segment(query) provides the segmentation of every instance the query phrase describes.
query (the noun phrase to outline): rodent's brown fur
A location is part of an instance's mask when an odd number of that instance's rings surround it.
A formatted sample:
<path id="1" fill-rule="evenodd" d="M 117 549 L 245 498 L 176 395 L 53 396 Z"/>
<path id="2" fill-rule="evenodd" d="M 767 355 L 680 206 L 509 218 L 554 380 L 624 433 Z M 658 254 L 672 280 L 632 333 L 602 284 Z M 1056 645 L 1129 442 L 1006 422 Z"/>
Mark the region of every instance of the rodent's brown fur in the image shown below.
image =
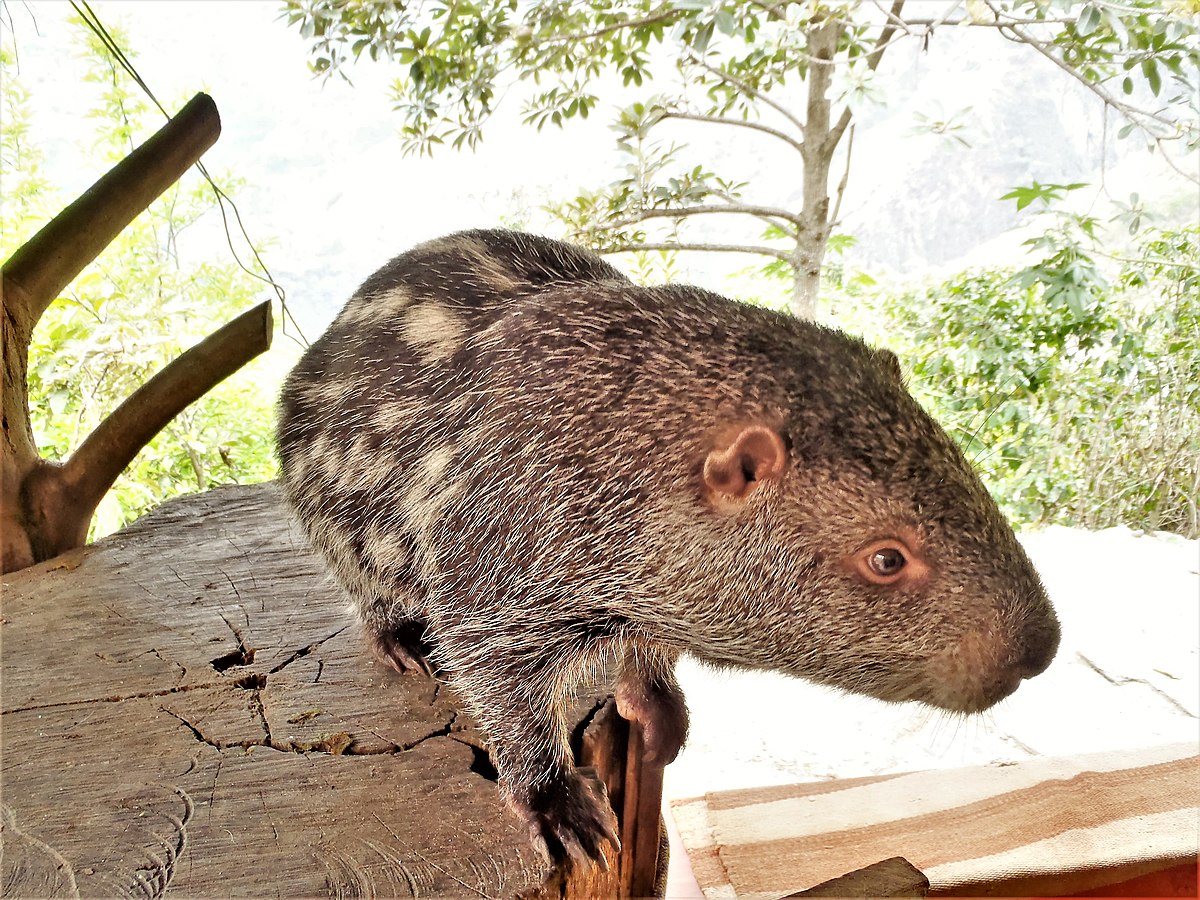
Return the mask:
<path id="1" fill-rule="evenodd" d="M 920 700 L 955 711 L 981 711 L 1045 668 L 1058 646 L 1058 625 L 1040 581 L 999 510 L 950 438 L 907 394 L 896 357 L 837 331 L 686 287 L 639 288 L 593 254 L 546 239 L 499 230 L 453 234 L 404 253 L 367 280 L 290 376 L 283 391 L 279 441 L 286 492 L 312 540 L 353 600 L 378 651 L 400 670 L 428 668 L 425 655 L 454 682 L 489 738 L 502 790 L 553 856 L 597 857 L 614 824 L 601 788 L 572 767 L 562 715 L 565 695 L 586 671 L 607 660 L 620 660 L 619 709 L 642 723 L 649 754 L 671 760 L 686 737 L 687 713 L 672 668 L 683 651 L 713 664 L 775 670 L 888 700 Z M 877 546 L 900 547 L 908 563 L 893 583 L 881 583 L 865 566 Z"/>

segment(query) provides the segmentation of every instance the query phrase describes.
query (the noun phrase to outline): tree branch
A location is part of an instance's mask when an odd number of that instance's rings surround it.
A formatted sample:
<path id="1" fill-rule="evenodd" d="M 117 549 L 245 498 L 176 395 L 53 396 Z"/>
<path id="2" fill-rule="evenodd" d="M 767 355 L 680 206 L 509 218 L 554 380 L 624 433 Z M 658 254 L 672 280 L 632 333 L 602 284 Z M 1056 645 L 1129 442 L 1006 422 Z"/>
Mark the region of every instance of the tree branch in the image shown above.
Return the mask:
<path id="1" fill-rule="evenodd" d="M 79 508 L 87 510 L 85 521 L 115 480 L 144 446 L 182 410 L 270 346 L 272 334 L 272 319 L 269 301 L 241 315 L 179 356 L 133 393 L 94 430 L 71 456 L 61 471 L 63 483 Z"/>
<path id="2" fill-rule="evenodd" d="M 781 9 L 789 5 L 789 0 L 783 0 L 783 2 L 773 4 L 767 3 L 762 0 L 751 0 L 751 5 L 756 7 L 763 11 L 770 18 L 780 21 L 785 21 L 785 16 L 781 13 Z"/>
<path id="3" fill-rule="evenodd" d="M 651 219 L 672 218 L 684 218 L 695 215 L 715 213 L 728 213 L 743 214 L 763 218 L 779 218 L 792 223 L 798 227 L 801 225 L 800 217 L 786 210 L 777 208 L 729 202 L 726 206 L 716 206 L 700 205 L 689 207 L 647 209 L 623 219 L 604 223 L 606 228 L 621 228 Z"/>
<path id="4" fill-rule="evenodd" d="M 829 224 L 831 229 L 838 224 L 841 204 L 848 182 L 853 144 L 854 128 L 850 127 L 848 138 L 844 173 L 837 187 L 833 209 L 830 215 Z"/>
<path id="5" fill-rule="evenodd" d="M 888 14 L 888 20 L 877 39 L 874 47 L 868 56 L 868 69 L 872 72 L 876 70 L 893 34 L 897 31 L 897 22 L 901 21 L 900 16 L 905 0 L 893 0 L 892 6 Z"/>
<path id="6" fill-rule="evenodd" d="M 89 189 L 40 230 L 2 265 L 5 311 L 20 327 L 25 329 L 26 342 L 42 313 L 72 279 L 158 196 L 175 182 L 220 136 L 220 118 L 212 98 L 199 93 L 161 129 L 92 185 Z"/>
<path id="7" fill-rule="evenodd" d="M 803 133 L 806 126 L 788 110 L 780 104 L 772 100 L 764 94 L 732 75 L 720 69 L 709 64 L 697 55 L 691 49 L 687 48 L 688 57 L 695 64 L 706 70 L 718 78 L 731 84 L 745 95 L 773 109 L 794 125 Z"/>
<path id="8" fill-rule="evenodd" d="M 601 249 L 597 251 L 604 256 L 617 253 L 653 250 L 711 252 L 729 252 L 766 255 L 787 262 L 791 262 L 791 256 L 786 252 L 763 246 L 681 242 L 677 243 L 661 242 L 648 242 L 633 244 L 623 244 Z"/>
<path id="9" fill-rule="evenodd" d="M 1084 78 L 1072 67 L 1053 53 L 1046 44 L 1013 22 L 1003 22 L 996 25 L 1002 33 L 1009 31 L 1016 41 L 1031 47 L 1090 91 L 1105 104 L 1116 110 L 1129 121 L 1141 129 L 1160 150 L 1161 156 L 1170 168 L 1193 183 L 1200 184 L 1200 177 L 1185 171 L 1176 165 L 1163 143 L 1165 138 L 1151 131 L 1144 119 L 1163 127 L 1176 128 L 1174 123 L 1120 101 L 1101 86 Z M 990 0 L 985 0 L 990 8 L 999 16 Z"/>
<path id="10" fill-rule="evenodd" d="M 657 12 L 652 13 L 640 19 L 625 21 L 602 27 L 592 32 L 548 37 L 537 42 L 543 44 L 553 44 L 586 41 L 623 29 L 632 29 L 672 19 L 678 14 L 679 10 L 668 7 Z"/>
<path id="11" fill-rule="evenodd" d="M 737 119 L 721 116 L 679 112 L 666 112 L 662 118 L 668 118 L 734 126 L 754 130 L 773 136 L 786 143 L 798 152 L 803 153 L 803 145 L 785 132 L 754 121 Z"/>
<path id="12" fill-rule="evenodd" d="M 888 19 L 868 57 L 868 70 L 873 72 L 877 70 L 884 54 L 892 42 L 910 36 L 907 27 L 909 23 L 901 18 L 901 13 L 906 0 L 893 0 L 892 6 L 886 13 Z M 842 111 L 836 123 L 830 131 L 828 151 L 832 152 L 840 141 L 852 118 L 851 110 L 848 105 Z M 949 8 L 944 15 L 949 15 Z"/>

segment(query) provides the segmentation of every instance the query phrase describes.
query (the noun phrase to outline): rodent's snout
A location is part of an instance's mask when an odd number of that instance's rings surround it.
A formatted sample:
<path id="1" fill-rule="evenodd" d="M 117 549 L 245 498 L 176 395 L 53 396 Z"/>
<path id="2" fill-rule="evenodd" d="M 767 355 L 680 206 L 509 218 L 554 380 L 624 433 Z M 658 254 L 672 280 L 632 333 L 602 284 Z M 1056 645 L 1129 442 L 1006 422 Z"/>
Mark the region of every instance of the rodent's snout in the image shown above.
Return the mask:
<path id="1" fill-rule="evenodd" d="M 930 660 L 927 671 L 927 694 L 918 698 L 933 705 L 965 713 L 981 712 L 1013 693 L 1025 679 L 1033 678 L 1046 670 L 1054 658 L 1060 642 L 1060 626 L 1047 600 L 1041 608 L 1027 613 L 1005 627 L 1000 622 L 988 627 L 970 629 L 956 638 Z"/>
<path id="2" fill-rule="evenodd" d="M 1061 634 L 1060 625 L 1052 612 L 1047 615 L 1046 619 L 1031 627 L 1025 632 L 1023 652 L 1019 662 L 1020 678 L 1027 679 L 1037 676 L 1046 670 L 1055 657 L 1059 645 Z"/>

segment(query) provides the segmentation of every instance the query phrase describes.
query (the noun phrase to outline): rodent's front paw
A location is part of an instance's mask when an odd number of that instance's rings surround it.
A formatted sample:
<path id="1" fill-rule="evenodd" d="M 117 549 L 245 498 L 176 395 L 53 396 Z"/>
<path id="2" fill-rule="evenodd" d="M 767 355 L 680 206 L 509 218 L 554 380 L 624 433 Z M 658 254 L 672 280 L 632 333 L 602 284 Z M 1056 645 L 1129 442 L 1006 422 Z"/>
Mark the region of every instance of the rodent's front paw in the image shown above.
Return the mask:
<path id="1" fill-rule="evenodd" d="M 603 851 L 604 842 L 609 842 L 619 851 L 620 843 L 617 833 L 617 820 L 609 802 L 606 788 L 593 768 L 584 767 L 571 770 L 525 792 L 526 801 L 514 797 L 513 804 L 529 826 L 532 843 L 546 854 L 552 863 L 579 865 L 595 864 L 607 872 L 608 864 Z"/>

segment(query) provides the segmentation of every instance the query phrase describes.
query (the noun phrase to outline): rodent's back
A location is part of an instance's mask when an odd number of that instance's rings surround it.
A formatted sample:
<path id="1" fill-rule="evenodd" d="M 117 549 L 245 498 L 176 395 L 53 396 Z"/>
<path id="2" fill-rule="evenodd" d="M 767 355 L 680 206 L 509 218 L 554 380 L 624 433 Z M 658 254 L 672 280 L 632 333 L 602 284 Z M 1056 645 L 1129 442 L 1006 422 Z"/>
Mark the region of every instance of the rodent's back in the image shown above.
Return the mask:
<path id="1" fill-rule="evenodd" d="M 552 287 L 625 285 L 628 279 L 593 254 L 536 236 L 500 231 L 466 231 L 422 244 L 399 256 L 368 278 L 288 377 L 282 390 L 278 442 L 285 490 L 316 547 L 323 553 L 339 580 L 361 604 L 386 603 L 384 592 L 401 584 L 405 602 L 420 606 L 424 571 L 429 568 L 425 538 L 440 494 L 444 492 L 439 451 L 451 436 L 467 433 L 484 408 L 485 374 L 474 357 L 485 347 L 476 339 L 524 298 Z"/>

